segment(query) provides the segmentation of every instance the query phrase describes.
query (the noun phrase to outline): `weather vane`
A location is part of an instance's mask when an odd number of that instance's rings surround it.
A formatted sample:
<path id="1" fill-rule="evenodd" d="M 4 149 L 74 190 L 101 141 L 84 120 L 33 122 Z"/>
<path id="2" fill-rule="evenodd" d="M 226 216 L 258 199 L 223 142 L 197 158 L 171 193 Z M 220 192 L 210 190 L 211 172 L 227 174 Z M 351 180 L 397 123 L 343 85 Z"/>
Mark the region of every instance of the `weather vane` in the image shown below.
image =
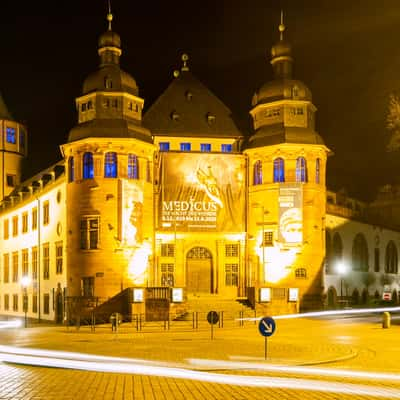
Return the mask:
<path id="1" fill-rule="evenodd" d="M 284 17 L 283 10 L 281 10 L 281 19 L 279 27 L 280 37 L 281 42 L 283 39 L 283 32 L 284 32 L 286 28 L 284 24 Z"/>
<path id="2" fill-rule="evenodd" d="M 108 12 L 107 16 L 108 24 L 108 30 L 112 31 L 111 21 L 112 23 L 113 16 L 111 12 L 111 0 L 108 0 Z"/>

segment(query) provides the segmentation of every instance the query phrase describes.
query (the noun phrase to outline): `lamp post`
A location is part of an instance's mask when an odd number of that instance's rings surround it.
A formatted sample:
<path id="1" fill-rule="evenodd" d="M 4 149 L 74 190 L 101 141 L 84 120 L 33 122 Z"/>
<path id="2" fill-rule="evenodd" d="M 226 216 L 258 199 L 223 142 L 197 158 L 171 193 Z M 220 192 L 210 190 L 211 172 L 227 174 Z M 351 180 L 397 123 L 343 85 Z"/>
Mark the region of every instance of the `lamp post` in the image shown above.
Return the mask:
<path id="1" fill-rule="evenodd" d="M 24 319 L 24 323 L 25 329 L 27 326 L 27 321 L 28 301 L 28 296 L 27 289 L 31 282 L 31 278 L 30 277 L 26 275 L 21 278 L 21 285 L 23 289 L 23 303 Z"/>
<path id="2" fill-rule="evenodd" d="M 343 303 L 343 290 L 344 276 L 347 272 L 347 268 L 348 269 L 346 264 L 342 262 L 339 262 L 336 267 L 336 269 L 340 276 L 340 298 Z"/>

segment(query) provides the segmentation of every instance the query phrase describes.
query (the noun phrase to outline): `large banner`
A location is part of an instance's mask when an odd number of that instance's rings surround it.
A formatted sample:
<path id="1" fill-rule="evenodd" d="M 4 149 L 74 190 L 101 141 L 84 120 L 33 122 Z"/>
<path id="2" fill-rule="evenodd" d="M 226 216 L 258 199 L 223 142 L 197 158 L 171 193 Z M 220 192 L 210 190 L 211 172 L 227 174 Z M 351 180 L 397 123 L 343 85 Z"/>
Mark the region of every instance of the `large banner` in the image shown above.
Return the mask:
<path id="1" fill-rule="evenodd" d="M 303 215 L 302 211 L 303 207 L 302 202 L 302 184 L 290 184 L 284 185 L 282 184 L 279 189 L 279 230 L 278 239 L 281 244 L 288 246 L 297 246 L 303 243 Z"/>
<path id="2" fill-rule="evenodd" d="M 160 183 L 159 218 L 158 229 L 186 231 L 212 231 L 239 232 L 244 230 L 244 214 L 245 160 L 243 156 L 231 154 L 185 153 L 173 153 L 166 152 L 160 154 Z"/>

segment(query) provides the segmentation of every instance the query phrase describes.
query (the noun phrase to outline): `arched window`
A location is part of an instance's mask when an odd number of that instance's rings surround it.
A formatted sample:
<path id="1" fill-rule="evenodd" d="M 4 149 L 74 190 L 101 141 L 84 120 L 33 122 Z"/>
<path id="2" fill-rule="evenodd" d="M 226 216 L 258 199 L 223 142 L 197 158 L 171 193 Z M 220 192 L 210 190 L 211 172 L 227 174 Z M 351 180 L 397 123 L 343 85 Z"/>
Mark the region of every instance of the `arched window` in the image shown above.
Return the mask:
<path id="1" fill-rule="evenodd" d="M 303 157 L 298 157 L 296 161 L 296 182 L 308 182 L 307 169 L 306 159 Z"/>
<path id="2" fill-rule="evenodd" d="M 332 245 L 331 236 L 328 230 L 326 230 L 325 235 L 325 261 L 326 273 L 329 274 L 333 273 L 332 256 Z"/>
<path id="3" fill-rule="evenodd" d="M 398 255 L 396 246 L 394 242 L 393 241 L 389 241 L 386 248 L 385 259 L 385 272 L 388 273 L 393 273 L 397 274 L 398 270 Z"/>
<path id="4" fill-rule="evenodd" d="M 263 180 L 262 171 L 262 164 L 261 160 L 257 160 L 254 165 L 254 169 L 253 184 L 255 185 L 262 184 Z"/>
<path id="5" fill-rule="evenodd" d="M 316 161 L 316 168 L 315 173 L 316 173 L 315 177 L 315 181 L 318 185 L 320 182 L 320 171 L 321 163 L 319 158 L 317 158 Z"/>
<path id="6" fill-rule="evenodd" d="M 116 178 L 117 176 L 117 154 L 114 152 L 109 152 L 105 154 L 104 173 L 104 177 L 111 178 Z"/>
<path id="7" fill-rule="evenodd" d="M 353 241 L 352 254 L 352 266 L 353 270 L 358 271 L 368 271 L 368 247 L 367 242 L 363 234 L 358 233 Z"/>
<path id="8" fill-rule="evenodd" d="M 68 180 L 69 182 L 73 182 L 74 180 L 74 159 L 73 157 L 69 157 L 68 164 Z"/>
<path id="9" fill-rule="evenodd" d="M 128 178 L 133 179 L 139 179 L 139 167 L 138 158 L 136 155 L 132 154 L 128 154 Z"/>
<path id="10" fill-rule="evenodd" d="M 276 158 L 274 161 L 273 177 L 273 181 L 276 182 L 284 182 L 285 180 L 284 164 L 284 160 L 281 158 Z"/>
<path id="11" fill-rule="evenodd" d="M 92 153 L 88 152 L 85 152 L 83 156 L 83 179 L 92 179 L 94 176 L 93 160 L 93 156 Z"/>
<path id="12" fill-rule="evenodd" d="M 342 261 L 343 257 L 343 245 L 342 240 L 340 234 L 336 232 L 333 237 L 332 246 L 331 268 L 330 269 L 331 273 L 337 273 L 338 264 Z"/>

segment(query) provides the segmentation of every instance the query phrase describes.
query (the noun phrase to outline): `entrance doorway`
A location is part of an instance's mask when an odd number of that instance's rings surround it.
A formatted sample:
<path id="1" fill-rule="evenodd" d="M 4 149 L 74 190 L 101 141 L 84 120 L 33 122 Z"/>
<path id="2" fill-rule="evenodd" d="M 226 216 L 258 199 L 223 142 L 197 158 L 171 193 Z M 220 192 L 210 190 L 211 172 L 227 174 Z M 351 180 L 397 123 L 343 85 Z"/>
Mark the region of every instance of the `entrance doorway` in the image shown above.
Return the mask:
<path id="1" fill-rule="evenodd" d="M 201 292 L 202 293 L 213 293 L 213 278 L 212 255 L 208 249 L 203 247 L 194 247 L 187 253 L 186 260 L 186 288 L 188 292 L 195 293 Z"/>

